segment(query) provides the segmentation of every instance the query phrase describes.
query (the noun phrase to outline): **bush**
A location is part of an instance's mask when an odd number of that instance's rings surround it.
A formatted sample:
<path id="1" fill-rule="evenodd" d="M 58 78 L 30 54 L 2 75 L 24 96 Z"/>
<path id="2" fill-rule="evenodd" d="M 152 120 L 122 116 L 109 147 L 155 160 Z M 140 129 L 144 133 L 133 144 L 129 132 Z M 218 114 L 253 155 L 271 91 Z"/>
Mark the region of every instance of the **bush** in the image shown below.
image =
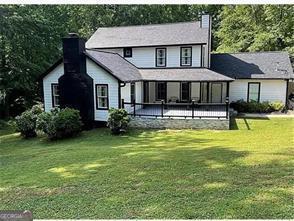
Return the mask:
<path id="1" fill-rule="evenodd" d="M 111 130 L 112 134 L 116 134 L 115 135 L 119 134 L 127 129 L 128 125 L 128 124 L 130 120 L 128 116 L 127 111 L 123 109 L 120 109 L 110 108 L 109 113 L 108 123 L 107 124 L 108 126 Z"/>
<path id="2" fill-rule="evenodd" d="M 281 111 L 284 107 L 284 105 L 280 102 L 271 102 L 265 101 L 261 103 L 259 103 L 255 101 L 246 102 L 242 100 L 237 100 L 239 101 L 233 102 L 231 103 L 231 107 L 239 112 L 244 113 L 244 112 L 251 113 L 270 113 L 276 111 Z"/>
<path id="3" fill-rule="evenodd" d="M 49 112 L 45 112 L 39 115 L 37 122 L 37 128 L 45 133 L 48 137 L 51 140 L 64 138 L 68 137 L 72 137 L 78 135 L 82 130 L 82 124 L 80 115 L 78 110 L 73 109 L 69 108 L 61 109 L 55 108 Z"/>
<path id="4" fill-rule="evenodd" d="M 26 138 L 34 137 L 37 135 L 36 132 L 36 122 L 38 117 L 43 111 L 42 105 L 38 104 L 39 105 L 34 105 L 31 109 L 24 112 L 19 116 L 18 116 L 15 118 L 16 130 L 21 133 L 22 136 Z"/>
<path id="5" fill-rule="evenodd" d="M 269 105 L 272 111 L 280 111 L 284 109 L 285 107 L 283 103 L 279 102 L 271 102 Z"/>

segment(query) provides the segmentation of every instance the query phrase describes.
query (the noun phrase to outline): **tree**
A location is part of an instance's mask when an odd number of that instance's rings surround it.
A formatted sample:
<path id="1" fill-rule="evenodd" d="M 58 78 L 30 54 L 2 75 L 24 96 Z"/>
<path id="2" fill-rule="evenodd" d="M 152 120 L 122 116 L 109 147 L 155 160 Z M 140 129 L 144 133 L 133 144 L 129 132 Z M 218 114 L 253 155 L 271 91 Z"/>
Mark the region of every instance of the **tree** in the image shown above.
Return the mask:
<path id="1" fill-rule="evenodd" d="M 217 48 L 217 52 L 234 52 L 257 51 L 271 51 L 284 50 L 289 52 L 293 57 L 294 53 L 294 21 L 293 17 L 294 11 L 294 7 L 290 5 L 239 5 L 237 6 L 224 6 L 220 16 L 221 17 L 221 21 L 219 29 L 216 33 L 219 40 L 219 45 Z"/>

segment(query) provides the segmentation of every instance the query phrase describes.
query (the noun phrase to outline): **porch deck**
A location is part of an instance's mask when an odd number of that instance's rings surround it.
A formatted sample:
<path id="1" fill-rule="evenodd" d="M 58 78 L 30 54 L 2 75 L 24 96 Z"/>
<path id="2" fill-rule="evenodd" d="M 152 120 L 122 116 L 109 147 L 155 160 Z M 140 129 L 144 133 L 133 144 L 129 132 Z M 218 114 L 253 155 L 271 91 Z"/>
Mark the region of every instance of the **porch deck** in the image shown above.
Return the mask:
<path id="1" fill-rule="evenodd" d="M 137 105 L 136 103 L 136 108 L 132 107 L 126 108 L 130 116 L 131 115 L 141 117 L 156 118 L 160 117 L 167 118 L 204 118 L 214 119 L 227 118 L 227 109 L 226 105 L 205 105 L 201 106 L 196 104 L 192 109 L 192 106 L 188 104 L 186 105 L 165 105 L 161 106 L 161 104 L 147 105 Z"/>

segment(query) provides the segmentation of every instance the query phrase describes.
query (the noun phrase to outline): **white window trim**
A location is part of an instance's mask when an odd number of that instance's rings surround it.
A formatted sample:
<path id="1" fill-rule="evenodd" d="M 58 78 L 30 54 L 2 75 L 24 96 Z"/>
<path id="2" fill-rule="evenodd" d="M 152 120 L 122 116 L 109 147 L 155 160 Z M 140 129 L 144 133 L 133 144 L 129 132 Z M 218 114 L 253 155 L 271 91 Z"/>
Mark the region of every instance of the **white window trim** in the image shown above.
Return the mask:
<path id="1" fill-rule="evenodd" d="M 109 109 L 109 97 L 108 84 L 96 84 L 96 109 L 99 110 L 105 110 Z M 98 94 L 99 90 L 98 88 L 100 87 L 106 87 L 106 95 L 104 96 Z M 100 106 L 99 98 L 103 98 L 106 99 L 106 105 L 107 103 L 106 107 L 102 106 Z"/>

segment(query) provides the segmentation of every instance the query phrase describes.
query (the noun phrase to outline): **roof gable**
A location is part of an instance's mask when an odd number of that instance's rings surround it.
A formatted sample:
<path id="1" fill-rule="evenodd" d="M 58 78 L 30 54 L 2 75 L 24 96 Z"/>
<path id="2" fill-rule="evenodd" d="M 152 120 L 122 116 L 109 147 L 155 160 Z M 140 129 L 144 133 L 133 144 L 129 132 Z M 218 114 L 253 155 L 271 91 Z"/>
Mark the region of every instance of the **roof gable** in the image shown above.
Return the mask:
<path id="1" fill-rule="evenodd" d="M 108 48 L 131 47 L 153 46 L 166 45 L 171 45 L 194 44 L 206 44 L 208 40 L 209 29 L 200 27 L 200 22 L 183 22 L 181 23 L 160 24 L 154 25 L 148 25 L 130 26 L 98 28 L 97 30 L 86 43 L 86 48 Z"/>

